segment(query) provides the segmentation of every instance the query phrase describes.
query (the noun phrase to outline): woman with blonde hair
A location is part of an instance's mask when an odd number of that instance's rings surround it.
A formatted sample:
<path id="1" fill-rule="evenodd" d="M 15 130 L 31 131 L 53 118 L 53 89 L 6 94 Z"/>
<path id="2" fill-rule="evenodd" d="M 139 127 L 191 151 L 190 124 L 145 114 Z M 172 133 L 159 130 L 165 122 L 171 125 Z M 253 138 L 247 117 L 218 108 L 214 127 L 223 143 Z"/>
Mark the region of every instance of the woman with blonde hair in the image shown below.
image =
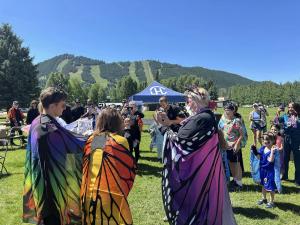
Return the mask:
<path id="1" fill-rule="evenodd" d="M 168 128 L 170 121 L 163 112 L 157 112 L 156 119 L 161 125 L 161 131 L 166 131 L 166 139 L 164 147 L 162 185 L 163 202 L 167 218 L 170 224 L 176 224 L 180 225 L 187 224 L 199 224 L 232 225 L 236 224 L 233 213 L 226 184 L 221 154 L 219 149 L 218 128 L 214 114 L 208 107 L 210 99 L 208 92 L 204 89 L 195 87 L 185 92 L 187 99 L 187 106 L 191 109 L 192 115 L 182 122 L 177 133 Z"/>
<path id="2" fill-rule="evenodd" d="M 84 149 L 83 166 L 83 173 L 81 191 L 82 221 L 82 225 L 120 224 L 124 225 L 133 224 L 132 218 L 127 198 L 134 182 L 136 165 L 134 158 L 129 150 L 129 146 L 127 140 L 118 134 L 123 130 L 123 121 L 121 116 L 116 109 L 107 108 L 102 111 L 98 117 L 96 124 L 96 130 L 92 136 L 88 140 Z"/>

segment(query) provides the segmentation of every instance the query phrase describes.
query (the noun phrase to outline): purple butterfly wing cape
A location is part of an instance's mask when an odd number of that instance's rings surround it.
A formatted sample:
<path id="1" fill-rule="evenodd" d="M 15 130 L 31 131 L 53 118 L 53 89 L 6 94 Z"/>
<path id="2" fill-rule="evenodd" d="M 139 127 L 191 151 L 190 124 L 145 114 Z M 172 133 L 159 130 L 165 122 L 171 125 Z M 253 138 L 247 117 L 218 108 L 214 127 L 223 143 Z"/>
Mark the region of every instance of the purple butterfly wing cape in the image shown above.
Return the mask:
<path id="1" fill-rule="evenodd" d="M 30 128 L 28 139 L 28 143 L 25 162 L 25 176 L 23 200 L 23 221 L 28 223 L 43 224 L 43 218 L 55 215 L 60 218 L 61 224 L 81 224 L 80 197 L 80 188 L 82 173 L 82 154 L 84 145 L 86 141 L 84 137 L 77 136 L 64 128 L 53 118 L 45 115 L 41 115 L 34 120 Z"/>
<path id="2" fill-rule="evenodd" d="M 190 137 L 180 138 L 180 129 L 178 134 L 171 131 L 167 131 L 167 137 L 164 144 L 164 155 L 163 159 L 164 165 L 162 183 L 162 191 L 164 207 L 169 223 L 180 225 L 186 224 L 197 225 L 207 224 L 211 225 L 236 224 L 233 213 L 226 184 L 221 154 L 219 150 L 219 144 L 217 130 L 216 126 L 205 126 L 201 132 L 201 127 L 198 127 L 199 132 L 195 131 Z M 182 128 L 196 123 L 203 119 L 202 113 L 206 113 L 204 120 L 211 116 L 210 120 L 214 120 L 213 112 L 206 111 L 192 117 L 186 121 Z"/>

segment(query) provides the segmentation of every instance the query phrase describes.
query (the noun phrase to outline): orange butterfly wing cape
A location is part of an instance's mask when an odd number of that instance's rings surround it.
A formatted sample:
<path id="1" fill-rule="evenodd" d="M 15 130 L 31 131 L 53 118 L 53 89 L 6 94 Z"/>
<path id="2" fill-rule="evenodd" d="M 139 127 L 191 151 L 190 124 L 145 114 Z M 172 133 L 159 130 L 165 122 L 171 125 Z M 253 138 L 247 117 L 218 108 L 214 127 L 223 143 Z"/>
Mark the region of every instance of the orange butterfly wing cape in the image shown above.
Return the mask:
<path id="1" fill-rule="evenodd" d="M 87 142 L 84 150 L 83 165 L 83 173 L 81 191 L 81 200 L 83 216 L 82 217 L 82 224 L 87 225 L 114 224 L 132 224 L 132 218 L 128 202 L 127 197 L 133 185 L 135 176 L 136 164 L 134 158 L 130 152 L 127 140 L 123 137 L 115 134 L 108 133 L 95 136 L 91 136 Z"/>

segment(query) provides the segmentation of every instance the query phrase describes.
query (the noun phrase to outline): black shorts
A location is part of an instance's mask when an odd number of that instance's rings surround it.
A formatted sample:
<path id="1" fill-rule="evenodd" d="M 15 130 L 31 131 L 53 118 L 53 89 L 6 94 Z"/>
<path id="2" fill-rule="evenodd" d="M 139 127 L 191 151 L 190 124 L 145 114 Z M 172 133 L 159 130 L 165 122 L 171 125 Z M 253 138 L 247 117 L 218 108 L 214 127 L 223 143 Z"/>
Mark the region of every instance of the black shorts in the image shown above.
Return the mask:
<path id="1" fill-rule="evenodd" d="M 232 149 L 231 150 L 227 150 L 227 159 L 231 162 L 241 162 L 242 160 L 242 153 L 241 148 L 239 151 L 235 153 L 234 152 Z"/>
<path id="2" fill-rule="evenodd" d="M 259 123 L 253 122 L 252 121 L 251 128 L 252 130 L 256 130 L 266 132 L 263 130 L 266 130 L 266 126 L 264 126 L 262 127 Z"/>

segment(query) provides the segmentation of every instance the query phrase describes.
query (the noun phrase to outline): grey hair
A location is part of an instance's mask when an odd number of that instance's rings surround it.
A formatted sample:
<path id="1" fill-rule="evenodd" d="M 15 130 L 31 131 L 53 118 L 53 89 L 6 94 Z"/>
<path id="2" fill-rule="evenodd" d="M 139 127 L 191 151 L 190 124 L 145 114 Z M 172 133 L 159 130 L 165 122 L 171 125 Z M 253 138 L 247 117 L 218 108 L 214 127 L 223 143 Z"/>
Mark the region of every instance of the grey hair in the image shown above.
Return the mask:
<path id="1" fill-rule="evenodd" d="M 128 105 L 135 105 L 136 107 L 136 102 L 134 101 L 130 101 Z"/>
<path id="2" fill-rule="evenodd" d="M 191 98 L 198 106 L 207 107 L 209 105 L 210 97 L 210 96 L 207 90 L 203 88 L 198 88 L 198 87 L 191 90 L 187 91 L 184 93 L 186 96 Z"/>

